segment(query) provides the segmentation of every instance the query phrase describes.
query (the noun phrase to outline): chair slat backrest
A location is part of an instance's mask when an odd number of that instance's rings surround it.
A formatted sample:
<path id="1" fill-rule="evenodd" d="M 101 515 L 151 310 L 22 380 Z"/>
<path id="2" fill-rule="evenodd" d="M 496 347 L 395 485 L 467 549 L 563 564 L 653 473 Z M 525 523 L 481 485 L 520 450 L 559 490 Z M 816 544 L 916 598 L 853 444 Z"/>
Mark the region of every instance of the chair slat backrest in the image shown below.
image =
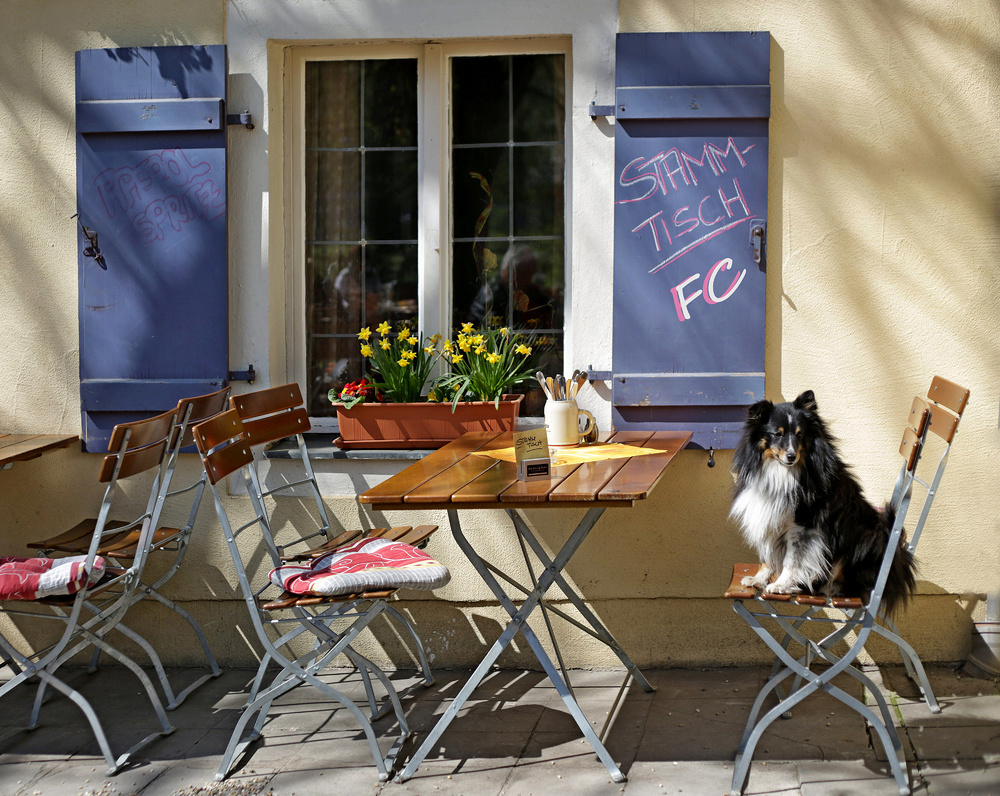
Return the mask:
<path id="1" fill-rule="evenodd" d="M 242 426 L 238 413 L 231 409 L 194 426 L 194 438 L 201 455 L 209 480 L 213 485 L 225 477 L 253 461 L 251 448 L 243 433 Z"/>
<path id="2" fill-rule="evenodd" d="M 301 407 L 277 414 L 270 414 L 253 420 L 251 416 L 240 414 L 244 419 L 243 426 L 251 445 L 257 445 L 264 444 L 306 432 L 311 428 L 307 412 L 304 408 Z"/>
<path id="3" fill-rule="evenodd" d="M 239 413 L 247 438 L 252 446 L 259 446 L 289 437 L 294 437 L 299 451 L 297 462 L 302 469 L 303 478 L 280 484 L 266 491 L 256 465 L 248 473 L 249 487 L 253 496 L 259 501 L 268 533 L 274 536 L 264 498 L 302 486 L 309 489 L 317 508 L 318 522 L 315 532 L 301 534 L 298 538 L 278 547 L 282 552 L 285 547 L 301 544 L 318 536 L 329 539 L 331 523 L 319 489 L 309 456 L 304 435 L 311 427 L 307 412 L 302 404 L 302 394 L 297 382 L 231 397 L 230 404 Z"/>
<path id="4" fill-rule="evenodd" d="M 928 395 L 929 399 L 948 408 L 957 415 L 961 416 L 966 408 L 970 395 L 970 391 L 963 387 L 939 376 L 934 376 Z"/>
<path id="5" fill-rule="evenodd" d="M 182 399 L 177 406 L 178 427 L 184 431 L 178 447 L 185 447 L 194 444 L 193 427 L 197 424 L 221 412 L 226 408 L 226 404 L 230 391 L 229 387 L 224 388 L 209 394 Z"/>
<path id="6" fill-rule="evenodd" d="M 297 383 L 293 382 L 283 385 L 256 391 L 231 397 L 230 402 L 233 408 L 237 410 L 242 418 L 257 417 L 299 407 L 303 402 L 301 391 Z"/>
<path id="7" fill-rule="evenodd" d="M 162 461 L 176 416 L 175 409 L 140 421 L 116 425 L 112 432 L 109 444 L 109 451 L 115 451 L 104 458 L 99 474 L 99 481 L 106 484 L 112 480 L 119 457 L 123 460 L 117 477 L 126 478 L 148 469 Z M 123 453 L 121 449 L 127 438 L 127 448 Z"/>

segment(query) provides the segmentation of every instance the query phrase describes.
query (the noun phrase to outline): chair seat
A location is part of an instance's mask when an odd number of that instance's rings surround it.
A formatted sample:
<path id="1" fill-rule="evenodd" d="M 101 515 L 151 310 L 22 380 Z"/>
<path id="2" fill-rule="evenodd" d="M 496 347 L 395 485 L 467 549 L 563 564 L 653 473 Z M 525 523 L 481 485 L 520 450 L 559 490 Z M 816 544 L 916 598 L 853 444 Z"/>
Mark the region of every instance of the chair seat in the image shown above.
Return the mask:
<path id="1" fill-rule="evenodd" d="M 326 597 L 405 588 L 431 590 L 447 584 L 450 579 L 450 571 L 446 567 L 412 545 L 379 537 L 366 537 L 302 565 L 288 564 L 270 571 L 269 577 L 272 583 L 292 594 Z"/>
<path id="2" fill-rule="evenodd" d="M 840 596 L 830 598 L 822 595 L 798 594 L 778 594 L 763 592 L 759 594 L 762 599 L 775 602 L 791 602 L 802 605 L 813 606 L 828 606 L 845 609 L 859 609 L 863 607 L 865 601 L 858 597 Z M 760 568 L 760 564 L 739 563 L 734 565 L 731 581 L 724 595 L 726 599 L 742 600 L 753 599 L 758 596 L 758 590 L 752 586 L 744 586 L 741 581 L 744 577 L 756 575 Z"/>
<path id="3" fill-rule="evenodd" d="M 0 600 L 15 600 L 36 601 L 47 597 L 75 595 L 86 581 L 91 587 L 100 580 L 105 570 L 105 561 L 100 557 L 96 557 L 91 568 L 86 567 L 86 556 L 74 556 L 60 559 L 29 557 L 0 557 Z"/>
<path id="4" fill-rule="evenodd" d="M 82 521 L 63 533 L 43 540 L 29 542 L 26 546 L 30 549 L 43 550 L 52 550 L 70 553 L 86 553 L 97 524 L 97 518 L 89 518 Z M 129 523 L 123 521 L 109 520 L 105 525 L 105 530 L 111 530 L 124 527 Z M 109 543 L 117 538 L 113 536 L 105 536 Z"/>

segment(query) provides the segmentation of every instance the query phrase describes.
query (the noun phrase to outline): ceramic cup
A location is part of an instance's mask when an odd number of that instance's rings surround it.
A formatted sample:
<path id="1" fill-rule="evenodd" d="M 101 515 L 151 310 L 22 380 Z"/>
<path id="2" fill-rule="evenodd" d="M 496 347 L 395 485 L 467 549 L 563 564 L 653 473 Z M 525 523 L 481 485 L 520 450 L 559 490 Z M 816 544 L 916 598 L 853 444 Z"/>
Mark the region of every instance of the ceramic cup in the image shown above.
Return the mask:
<path id="1" fill-rule="evenodd" d="M 545 405 L 544 412 L 546 432 L 549 445 L 553 447 L 578 445 L 595 425 L 594 418 L 590 412 L 579 409 L 575 400 L 548 400 Z M 581 429 L 581 421 L 586 423 Z"/>

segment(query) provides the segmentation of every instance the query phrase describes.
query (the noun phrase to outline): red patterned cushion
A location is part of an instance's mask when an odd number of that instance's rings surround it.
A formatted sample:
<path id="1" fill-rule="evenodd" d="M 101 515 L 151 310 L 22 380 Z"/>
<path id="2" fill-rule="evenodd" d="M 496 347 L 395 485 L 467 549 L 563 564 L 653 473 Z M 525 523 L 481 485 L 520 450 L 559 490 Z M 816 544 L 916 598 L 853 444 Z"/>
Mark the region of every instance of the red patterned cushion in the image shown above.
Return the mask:
<path id="1" fill-rule="evenodd" d="M 288 565 L 272 570 L 269 577 L 272 583 L 294 594 L 310 594 L 322 596 L 331 596 L 399 588 L 430 590 L 445 585 L 450 579 L 449 569 L 412 545 L 379 538 L 368 538 L 344 547 L 307 565 Z"/>
<path id="2" fill-rule="evenodd" d="M 56 559 L 37 557 L 0 557 L 0 600 L 35 600 L 50 596 L 71 595 L 79 591 L 87 577 L 86 556 L 73 556 Z M 96 556 L 89 578 L 89 585 L 94 585 L 102 577 L 105 567 L 104 559 Z"/>

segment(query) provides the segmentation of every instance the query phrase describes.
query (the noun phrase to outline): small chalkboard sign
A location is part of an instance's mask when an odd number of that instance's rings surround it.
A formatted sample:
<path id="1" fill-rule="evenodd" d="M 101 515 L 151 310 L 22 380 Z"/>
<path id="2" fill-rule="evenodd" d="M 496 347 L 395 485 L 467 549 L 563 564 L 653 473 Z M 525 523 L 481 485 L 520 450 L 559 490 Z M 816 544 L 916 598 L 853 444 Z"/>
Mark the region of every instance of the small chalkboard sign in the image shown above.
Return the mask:
<path id="1" fill-rule="evenodd" d="M 770 38 L 766 33 L 619 34 L 616 67 L 614 327 L 613 352 L 613 399 L 615 428 L 692 428 L 696 445 L 732 448 L 747 406 L 764 396 L 764 342 Z"/>

